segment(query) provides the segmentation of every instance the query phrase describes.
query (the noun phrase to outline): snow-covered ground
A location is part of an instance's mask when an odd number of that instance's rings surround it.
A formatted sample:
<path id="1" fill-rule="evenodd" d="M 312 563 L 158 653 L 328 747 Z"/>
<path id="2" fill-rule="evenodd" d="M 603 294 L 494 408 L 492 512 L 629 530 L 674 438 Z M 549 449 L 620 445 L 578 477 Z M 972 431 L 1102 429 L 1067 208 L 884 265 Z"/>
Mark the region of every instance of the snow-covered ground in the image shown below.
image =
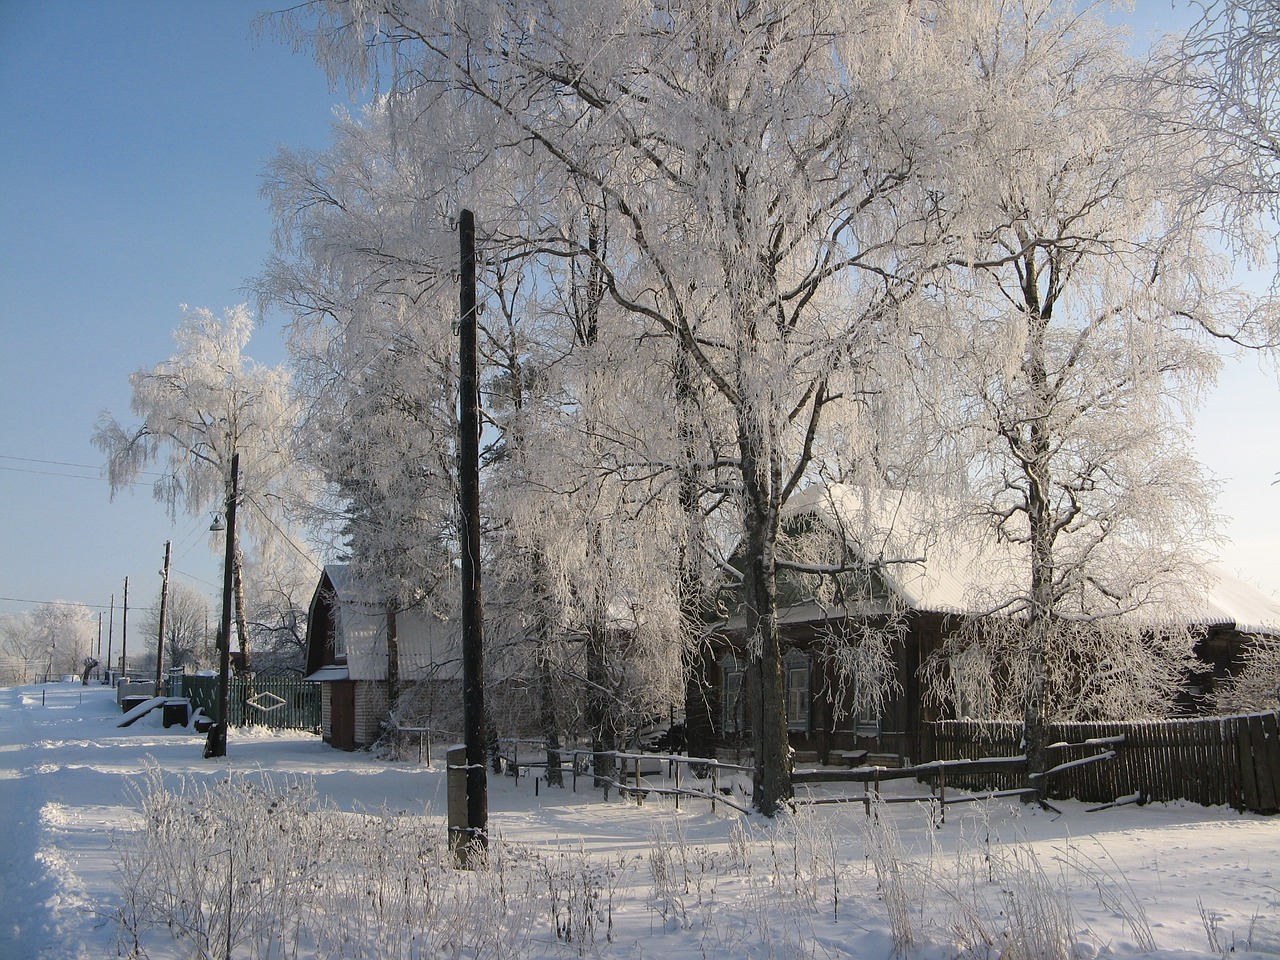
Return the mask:
<path id="1" fill-rule="evenodd" d="M 1003 802 L 951 806 L 943 826 L 925 804 L 890 804 L 871 822 L 860 804 L 809 807 L 771 822 L 700 801 L 628 803 L 587 788 L 535 791 L 531 778 L 490 777 L 491 871 L 451 872 L 443 855 L 444 775 L 441 769 L 330 750 L 316 736 L 233 730 L 225 760 L 202 760 L 203 737 L 180 728 L 162 729 L 158 713 L 124 729 L 110 689 L 56 684 L 0 690 L 0 958 L 102 958 L 136 948 L 118 918 L 134 918 L 138 948 L 150 957 L 223 956 L 226 894 L 213 882 L 237 870 L 235 957 L 573 957 L 891 957 L 897 949 L 931 960 L 962 956 L 1175 957 L 1280 956 L 1280 819 L 1184 805 L 1123 806 L 1094 814 L 1068 802 L 1060 816 Z M 206 886 L 194 915 L 190 891 L 168 902 L 161 894 L 199 875 Z M 147 796 L 153 832 L 144 832 L 139 809 Z M 253 840 L 239 848 L 226 830 Z M 207 856 L 190 853 L 207 840 Z"/>

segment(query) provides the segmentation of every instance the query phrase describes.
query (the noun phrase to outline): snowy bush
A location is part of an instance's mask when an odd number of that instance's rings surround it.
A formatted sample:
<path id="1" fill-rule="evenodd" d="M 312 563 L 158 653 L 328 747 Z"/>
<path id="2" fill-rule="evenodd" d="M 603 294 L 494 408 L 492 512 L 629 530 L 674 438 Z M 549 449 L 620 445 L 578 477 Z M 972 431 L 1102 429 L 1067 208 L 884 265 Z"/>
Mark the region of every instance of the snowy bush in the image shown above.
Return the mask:
<path id="1" fill-rule="evenodd" d="M 1249 636 L 1243 650 L 1243 667 L 1239 673 L 1222 682 L 1215 695 L 1215 707 L 1222 713 L 1244 713 L 1276 710 L 1280 705 L 1280 637 L 1261 635 Z"/>
<path id="2" fill-rule="evenodd" d="M 119 955 L 142 958 L 247 958 L 251 960 L 418 960 L 461 957 L 489 960 L 522 957 L 631 956 L 642 937 L 665 937 L 671 956 L 824 956 L 832 942 L 882 927 L 886 935 L 871 934 L 875 955 L 942 948 L 950 955 L 988 960 L 1068 960 L 1079 951 L 1080 920 L 1071 913 L 1072 887 L 1094 888 L 1105 912 L 1122 918 L 1142 950 L 1155 949 L 1140 901 L 1124 880 L 1070 846 L 1045 864 L 1028 841 L 1001 842 L 979 806 L 946 827 L 951 853 L 943 853 L 936 816 L 913 806 L 895 816 L 878 800 L 860 836 L 842 829 L 845 817 L 806 807 L 773 819 L 709 817 L 706 839 L 692 841 L 689 815 L 657 802 L 627 816 L 649 816 L 648 844 L 592 854 L 581 841 L 513 845 L 494 832 L 483 860 L 459 871 L 451 860 L 443 817 L 378 811 L 346 813 L 318 800 L 313 782 L 240 773 L 214 780 L 169 777 L 155 768 L 138 782 L 138 828 L 116 838 L 118 899 L 113 906 Z M 903 818 L 925 816 L 924 849 L 907 849 L 898 830 Z"/>
<path id="3" fill-rule="evenodd" d="M 129 957 L 169 956 L 168 941 L 179 941 L 185 955 L 199 958 L 248 957 L 254 960 L 291 957 L 398 960 L 461 955 L 492 958 L 519 957 L 534 918 L 529 890 L 508 889 L 508 872 L 501 864 L 470 872 L 455 871 L 449 858 L 443 825 L 438 819 L 391 814 L 348 814 L 318 803 L 313 783 L 238 775 L 210 784 L 184 779 L 168 784 L 161 772 L 152 769 L 140 786 L 141 829 L 116 840 L 120 902 L 116 910 L 118 950 Z"/>

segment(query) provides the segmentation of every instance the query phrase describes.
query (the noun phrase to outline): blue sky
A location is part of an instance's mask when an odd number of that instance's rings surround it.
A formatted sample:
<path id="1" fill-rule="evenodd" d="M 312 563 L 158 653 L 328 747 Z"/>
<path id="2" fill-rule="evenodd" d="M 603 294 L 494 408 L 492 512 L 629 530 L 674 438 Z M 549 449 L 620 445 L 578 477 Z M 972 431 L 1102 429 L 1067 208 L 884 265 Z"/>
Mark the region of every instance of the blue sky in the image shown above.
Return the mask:
<path id="1" fill-rule="evenodd" d="M 334 104 L 347 102 L 310 58 L 271 38 L 256 39 L 251 25 L 264 0 L 191 3 L 174 0 L 0 0 L 0 412 L 0 614 L 26 609 L 35 601 L 74 600 L 102 610 L 116 594 L 118 628 L 123 579 L 129 576 L 132 608 L 155 602 L 165 539 L 173 540 L 176 574 L 213 597 L 219 592 L 220 562 L 207 545 L 208 517 L 170 519 L 144 488 L 111 500 L 89 437 L 102 410 L 130 420 L 128 374 L 168 357 L 183 302 L 216 311 L 245 299 L 244 283 L 259 270 L 270 249 L 271 221 L 258 194 L 260 170 L 278 145 L 324 147 Z M 1224 483 L 1223 510 L 1233 542 L 1221 551 L 1224 565 L 1270 591 L 1280 590 L 1280 487 L 1270 485 L 1280 471 L 1280 390 L 1272 373 L 1247 360 L 1230 365 L 1200 419 L 1199 453 Z M 280 317 L 267 316 L 249 351 L 260 362 L 281 362 Z M 1177 22 L 1180 11 L 1167 0 L 1138 3 L 1139 35 L 1154 21 Z"/>
<path id="2" fill-rule="evenodd" d="M 144 488 L 111 500 L 89 437 L 103 409 L 130 421 L 128 374 L 169 356 L 182 302 L 216 311 L 245 300 L 244 282 L 259 270 L 270 248 L 271 221 L 258 193 L 261 166 L 280 144 L 324 147 L 334 104 L 345 101 L 310 58 L 271 38 L 257 40 L 251 24 L 262 2 L 0 0 L 0 257 L 0 598 L 0 614 L 28 608 L 31 600 L 74 600 L 103 607 L 115 592 L 118 618 L 124 577 L 130 577 L 130 606 L 155 602 L 165 539 L 174 542 L 174 567 L 195 587 L 217 595 L 221 563 L 207 545 L 208 517 L 170 519 Z M 268 317 L 248 350 L 258 361 L 281 362 L 280 318 Z"/>

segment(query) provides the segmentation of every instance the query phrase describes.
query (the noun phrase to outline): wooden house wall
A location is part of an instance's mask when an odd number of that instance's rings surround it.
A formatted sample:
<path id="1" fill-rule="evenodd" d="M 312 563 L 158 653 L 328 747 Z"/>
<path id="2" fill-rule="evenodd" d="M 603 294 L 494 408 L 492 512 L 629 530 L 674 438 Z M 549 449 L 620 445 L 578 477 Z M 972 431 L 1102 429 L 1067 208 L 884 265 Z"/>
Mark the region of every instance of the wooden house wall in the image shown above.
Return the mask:
<path id="1" fill-rule="evenodd" d="M 953 619 L 934 613 L 911 613 L 907 615 L 905 639 L 894 648 L 894 687 L 885 702 L 876 733 L 858 725 L 852 715 L 851 694 L 841 691 L 833 665 L 819 651 L 824 633 L 822 625 L 811 623 L 790 624 L 782 627 L 784 651 L 801 651 L 809 660 L 811 670 L 809 720 L 807 728 L 789 730 L 789 742 L 799 757 L 827 762 L 832 751 L 866 750 L 873 753 L 891 753 L 910 759 L 920 756 L 920 735 L 923 723 L 937 718 L 938 710 L 925 704 L 920 672 L 925 661 L 955 625 Z M 710 683 L 703 693 L 710 709 L 717 748 L 723 751 L 741 750 L 749 744 L 749 734 L 736 735 L 724 725 L 724 698 L 727 658 L 732 655 L 734 637 L 722 637 L 707 673 Z M 836 701 L 842 696 L 846 699 L 838 710 Z M 746 727 L 749 731 L 751 718 L 747 710 Z"/>

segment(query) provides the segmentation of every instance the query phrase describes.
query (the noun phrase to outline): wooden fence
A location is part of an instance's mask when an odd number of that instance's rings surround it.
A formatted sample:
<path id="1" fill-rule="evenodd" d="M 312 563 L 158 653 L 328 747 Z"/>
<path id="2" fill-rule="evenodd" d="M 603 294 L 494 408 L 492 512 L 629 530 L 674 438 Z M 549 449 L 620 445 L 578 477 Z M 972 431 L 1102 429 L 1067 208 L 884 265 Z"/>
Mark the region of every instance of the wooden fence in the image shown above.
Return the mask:
<path id="1" fill-rule="evenodd" d="M 321 692 L 319 683 L 287 678 L 257 678 L 250 680 L 231 678 L 228 687 L 229 726 L 257 725 L 283 729 L 319 729 L 321 722 Z M 182 680 L 183 695 L 212 719 L 220 719 L 217 705 L 218 677 L 186 676 Z"/>
<path id="2" fill-rule="evenodd" d="M 1184 800 L 1204 805 L 1229 805 L 1236 809 L 1262 813 L 1280 812 L 1280 728 L 1276 712 L 1245 716 L 1125 722 L 1057 723 L 1049 725 L 1049 741 L 1074 744 L 1053 757 L 1055 765 L 1082 758 L 1097 749 L 1087 744 L 1122 737 L 1114 759 L 1062 769 L 1049 779 L 1046 793 L 1051 798 L 1073 798 L 1087 802 L 1107 803 L 1123 798 L 1161 801 Z M 962 721 L 943 721 L 926 724 L 920 745 L 924 760 L 949 760 L 1018 755 L 1021 724 Z M 1015 786 L 1015 773 L 998 773 L 979 776 L 965 786 L 977 789 L 1003 789 Z"/>

